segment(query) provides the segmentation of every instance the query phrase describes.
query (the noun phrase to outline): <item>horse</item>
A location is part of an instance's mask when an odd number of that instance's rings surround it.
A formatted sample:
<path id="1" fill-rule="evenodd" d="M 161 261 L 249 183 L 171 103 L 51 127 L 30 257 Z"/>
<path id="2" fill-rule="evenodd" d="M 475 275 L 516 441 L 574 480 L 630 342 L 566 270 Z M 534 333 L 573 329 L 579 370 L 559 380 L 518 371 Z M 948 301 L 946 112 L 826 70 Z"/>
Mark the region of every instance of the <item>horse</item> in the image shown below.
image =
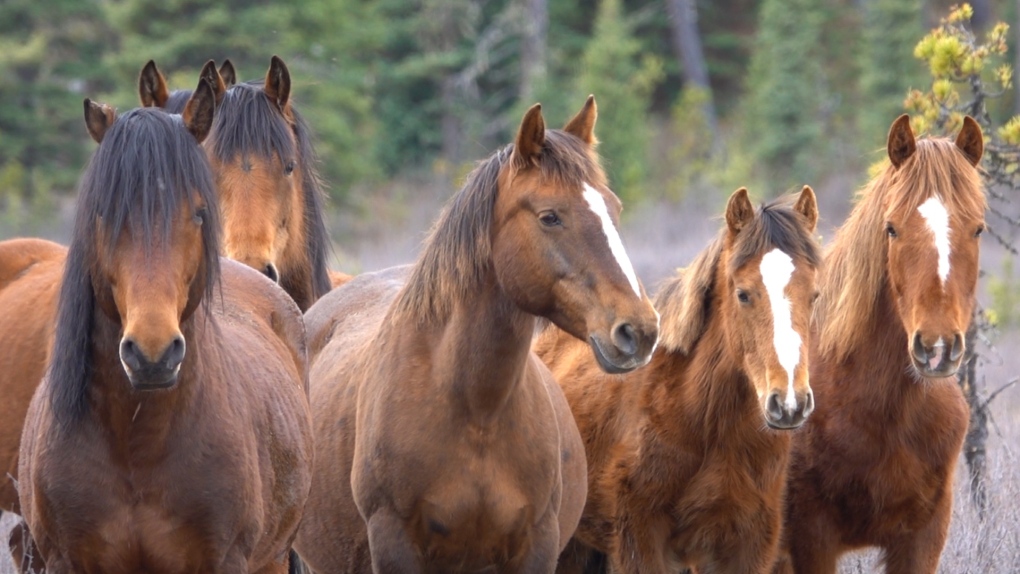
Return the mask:
<path id="1" fill-rule="evenodd" d="M 983 151 L 982 130 L 967 116 L 955 141 L 944 138 L 915 138 L 905 114 L 892 123 L 887 142 L 888 165 L 866 185 L 848 220 L 839 228 L 827 253 L 819 282 L 820 294 L 813 322 L 811 381 L 816 394 L 817 410 L 793 442 L 789 474 L 784 545 L 789 555 L 776 567 L 776 572 L 835 573 L 840 554 L 866 546 L 880 547 L 887 572 L 936 572 L 951 517 L 954 471 L 968 425 L 968 408 L 955 379 L 965 353 L 965 338 L 974 311 L 980 240 L 986 203 L 978 167 Z"/>
<path id="2" fill-rule="evenodd" d="M 86 126 L 99 145 L 81 179 L 73 234 L 59 289 L 52 360 L 27 413 L 19 461 L 20 507 L 34 547 L 50 572 L 287 572 L 287 557 L 311 483 L 312 433 L 307 397 L 307 360 L 301 312 L 285 293 L 258 273 L 239 264 L 219 260 L 218 213 L 209 163 L 199 144 L 212 128 L 215 102 L 212 86 L 203 80 L 179 116 L 154 108 L 139 108 L 118 116 L 108 107 L 85 99 Z"/>
<path id="3" fill-rule="evenodd" d="M 473 572 L 491 568 L 503 572 L 553 572 L 558 554 L 576 526 L 586 492 L 583 446 L 561 391 L 529 347 L 540 316 L 587 342 L 604 369 L 620 373 L 645 365 L 657 340 L 657 316 L 626 255 L 615 224 L 622 205 L 609 188 L 594 149 L 595 100 L 592 96 L 563 130 L 546 130 L 539 103 L 525 113 L 514 142 L 481 161 L 441 214 L 413 266 L 362 275 L 319 300 L 306 314 L 312 358 L 311 383 L 316 446 L 312 493 L 294 548 L 312 570 L 324 572 Z"/>
<path id="4" fill-rule="evenodd" d="M 690 265 L 664 284 L 654 299 L 661 316 L 660 343 L 647 367 L 622 375 L 605 375 L 575 338 L 559 329 L 549 327 L 535 340 L 534 349 L 560 384 L 583 438 L 588 466 L 588 495 L 578 530 L 560 559 L 558 573 L 598 571 L 607 560 L 614 572 L 673 572 L 685 565 L 701 572 L 769 572 L 778 549 L 790 430 L 800 427 L 815 407 L 808 377 L 809 324 L 820 250 L 812 235 L 819 215 L 813 190 L 806 185 L 795 200 L 785 197 L 754 208 L 744 187 L 736 191 L 727 202 L 724 228 Z"/>
<path id="5" fill-rule="evenodd" d="M 3 319 L 0 323 L 0 391 L 4 399 L 0 401 L 0 472 L 3 478 L 0 482 L 0 511 L 18 512 L 16 482 L 20 436 L 29 402 L 44 374 L 56 311 L 56 298 L 67 250 L 59 244 L 39 239 L 18 238 L 0 242 L 0 307 L 3 311 Z"/>
<path id="6" fill-rule="evenodd" d="M 214 127 L 205 146 L 214 172 L 224 228 L 224 254 L 253 268 L 280 284 L 304 311 L 326 292 L 350 279 L 348 275 L 327 269 L 330 241 L 325 223 L 322 183 L 316 168 L 317 161 L 309 128 L 290 100 L 291 78 L 286 64 L 278 56 L 273 56 L 265 80 L 236 84 L 236 71 L 228 59 L 218 71 L 211 60 L 203 68 L 200 75 L 213 85 L 218 103 Z M 139 93 L 142 106 L 171 106 L 165 78 L 150 60 L 139 76 Z"/>

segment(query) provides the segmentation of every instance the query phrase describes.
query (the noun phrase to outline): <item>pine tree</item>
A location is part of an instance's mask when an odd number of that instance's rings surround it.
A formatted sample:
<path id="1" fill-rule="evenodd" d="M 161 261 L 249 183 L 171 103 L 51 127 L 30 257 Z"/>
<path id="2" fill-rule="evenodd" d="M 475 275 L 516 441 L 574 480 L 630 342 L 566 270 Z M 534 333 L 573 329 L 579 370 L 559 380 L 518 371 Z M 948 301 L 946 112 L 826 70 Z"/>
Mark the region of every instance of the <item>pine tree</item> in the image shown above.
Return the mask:
<path id="1" fill-rule="evenodd" d="M 648 111 L 653 89 L 662 76 L 662 62 L 649 56 L 639 60 L 640 43 L 633 36 L 631 23 L 624 17 L 620 0 L 600 0 L 592 35 L 582 59 L 582 69 L 575 82 L 575 110 L 587 94 L 594 94 L 599 108 L 599 117 L 595 133 L 601 142 L 599 150 L 606 161 L 610 182 L 617 194 L 625 201 L 642 198 L 648 174 L 648 153 L 650 138 Z"/>
<path id="2" fill-rule="evenodd" d="M 747 88 L 747 106 L 748 144 L 776 186 L 783 187 L 809 182 L 818 172 L 819 154 L 824 152 L 821 116 L 826 87 L 824 69 L 817 55 L 821 45 L 825 8 L 820 0 L 763 0 L 761 7 L 758 33 L 754 41 Z"/>
<path id="3" fill-rule="evenodd" d="M 903 110 L 903 103 L 909 89 L 918 88 L 924 84 L 923 67 L 912 56 L 914 45 L 924 32 L 920 0 L 869 0 L 864 7 L 864 17 L 860 55 L 860 78 L 861 104 L 858 108 L 858 126 L 859 136 L 864 150 L 884 149 L 882 145 L 890 124 Z"/>

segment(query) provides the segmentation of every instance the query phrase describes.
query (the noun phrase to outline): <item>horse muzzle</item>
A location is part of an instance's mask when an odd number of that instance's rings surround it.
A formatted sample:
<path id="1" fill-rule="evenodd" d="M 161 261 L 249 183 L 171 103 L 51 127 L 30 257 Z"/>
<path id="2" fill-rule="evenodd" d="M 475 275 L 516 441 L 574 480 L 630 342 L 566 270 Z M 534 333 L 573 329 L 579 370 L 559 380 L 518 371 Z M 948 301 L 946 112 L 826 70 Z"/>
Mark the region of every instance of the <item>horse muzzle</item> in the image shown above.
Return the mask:
<path id="1" fill-rule="evenodd" d="M 965 349 L 965 344 L 962 334 L 958 332 L 953 335 L 951 346 L 947 346 L 945 338 L 940 336 L 933 345 L 925 345 L 921 333 L 917 331 L 912 339 L 910 349 L 911 361 L 918 374 L 925 378 L 946 378 L 956 374 L 961 364 Z"/>
<path id="2" fill-rule="evenodd" d="M 121 341 L 120 350 L 121 363 L 133 388 L 140 391 L 165 389 L 172 387 L 176 383 L 185 352 L 185 343 L 183 337 L 177 335 L 165 349 L 159 359 L 152 362 L 133 339 L 126 337 Z"/>

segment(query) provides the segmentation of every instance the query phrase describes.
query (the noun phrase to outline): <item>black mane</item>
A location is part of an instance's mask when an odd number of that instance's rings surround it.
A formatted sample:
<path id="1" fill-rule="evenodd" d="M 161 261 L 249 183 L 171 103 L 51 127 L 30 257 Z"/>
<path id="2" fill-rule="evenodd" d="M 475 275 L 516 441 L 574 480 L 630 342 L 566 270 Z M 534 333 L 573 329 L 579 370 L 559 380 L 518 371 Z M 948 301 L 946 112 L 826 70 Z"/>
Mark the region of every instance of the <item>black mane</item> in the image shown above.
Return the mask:
<path id="1" fill-rule="evenodd" d="M 196 192 L 208 208 L 202 229 L 206 302 L 218 281 L 219 232 L 218 209 L 210 167 L 203 151 L 178 115 L 172 115 L 159 108 L 137 108 L 118 117 L 91 158 L 80 180 L 76 215 L 58 302 L 53 358 L 48 374 L 53 387 L 52 408 L 58 420 L 73 422 L 86 410 L 87 385 L 91 374 L 91 339 L 95 306 L 94 275 L 99 249 L 113 250 L 122 232 L 128 227 L 136 238 L 141 235 L 147 249 L 165 245 L 182 205 L 190 205 Z M 99 245 L 98 222 L 102 222 L 104 245 Z"/>

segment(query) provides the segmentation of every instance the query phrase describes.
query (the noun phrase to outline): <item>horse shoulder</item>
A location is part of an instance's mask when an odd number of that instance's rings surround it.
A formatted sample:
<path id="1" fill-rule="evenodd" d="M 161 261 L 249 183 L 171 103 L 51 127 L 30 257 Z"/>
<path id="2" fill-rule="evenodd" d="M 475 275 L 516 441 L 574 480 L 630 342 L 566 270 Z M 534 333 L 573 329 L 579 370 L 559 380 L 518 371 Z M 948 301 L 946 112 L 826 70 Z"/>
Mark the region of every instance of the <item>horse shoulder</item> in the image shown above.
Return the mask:
<path id="1" fill-rule="evenodd" d="M 35 265 L 44 262 L 62 262 L 67 253 L 67 248 L 56 243 L 44 240 L 31 238 L 16 238 L 0 242 L 0 291 L 20 277 Z"/>

